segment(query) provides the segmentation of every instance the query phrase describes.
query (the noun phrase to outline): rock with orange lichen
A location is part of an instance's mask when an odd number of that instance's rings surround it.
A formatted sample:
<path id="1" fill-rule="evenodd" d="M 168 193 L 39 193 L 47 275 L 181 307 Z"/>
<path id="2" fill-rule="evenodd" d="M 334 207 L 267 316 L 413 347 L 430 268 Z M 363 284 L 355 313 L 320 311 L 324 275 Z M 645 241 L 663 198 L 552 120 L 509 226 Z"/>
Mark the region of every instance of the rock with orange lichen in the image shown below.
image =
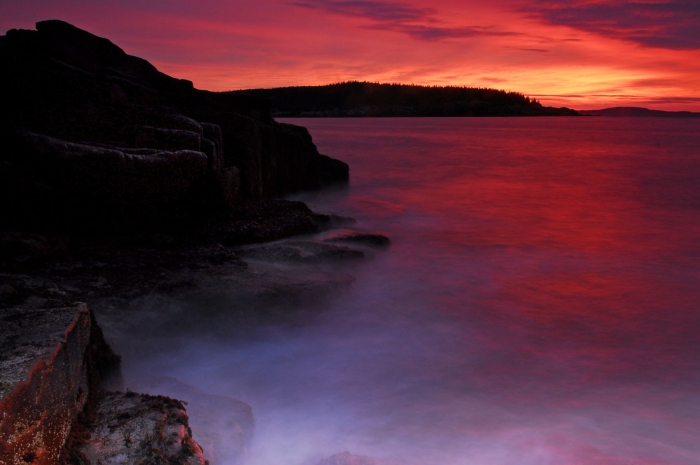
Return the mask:
<path id="1" fill-rule="evenodd" d="M 23 465 L 29 463 L 37 465 L 57 463 L 75 422 L 80 414 L 95 403 L 100 386 L 99 376 L 104 364 L 118 368 L 119 360 L 106 345 L 92 314 L 84 303 L 48 308 L 40 304 L 47 302 L 38 298 L 21 307 L 0 308 L 0 463 L 8 465 Z"/>
<path id="2" fill-rule="evenodd" d="M 89 431 L 90 439 L 83 443 L 77 452 L 84 463 L 107 465 L 127 464 L 134 465 L 206 465 L 202 448 L 192 439 L 192 435 L 183 403 L 165 396 L 152 396 L 130 392 L 111 392 L 106 394 L 100 403 L 96 416 Z"/>
<path id="3" fill-rule="evenodd" d="M 193 438 L 204 448 L 206 457 L 215 464 L 240 465 L 245 464 L 254 430 L 255 422 L 251 406 L 241 401 L 229 397 L 207 393 L 181 382 L 177 379 L 164 376 L 157 376 L 141 380 L 136 384 L 130 385 L 140 392 L 164 395 L 175 398 L 187 400 L 187 411 L 191 418 L 190 424 L 194 432 Z"/>

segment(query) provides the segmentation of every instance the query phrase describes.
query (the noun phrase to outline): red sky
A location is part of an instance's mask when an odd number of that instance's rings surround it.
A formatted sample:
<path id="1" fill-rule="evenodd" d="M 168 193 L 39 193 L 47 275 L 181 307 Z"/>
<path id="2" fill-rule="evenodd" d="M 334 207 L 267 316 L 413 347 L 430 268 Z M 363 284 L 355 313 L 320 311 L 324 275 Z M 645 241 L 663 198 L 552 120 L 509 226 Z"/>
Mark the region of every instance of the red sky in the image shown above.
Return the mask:
<path id="1" fill-rule="evenodd" d="M 348 80 L 426 84 L 481 86 L 521 92 L 550 105 L 587 109 L 614 106 L 642 106 L 659 109 L 700 111 L 700 0 L 638 0 L 634 2 L 615 0 L 494 0 L 486 1 L 462 0 L 203 0 L 198 2 L 182 0 L 1 0 L 0 5 L 0 30 L 32 27 L 37 20 L 62 19 L 116 43 L 128 53 L 146 58 L 161 70 L 173 76 L 192 80 L 197 88 L 219 90 L 296 85 L 317 85 Z"/>

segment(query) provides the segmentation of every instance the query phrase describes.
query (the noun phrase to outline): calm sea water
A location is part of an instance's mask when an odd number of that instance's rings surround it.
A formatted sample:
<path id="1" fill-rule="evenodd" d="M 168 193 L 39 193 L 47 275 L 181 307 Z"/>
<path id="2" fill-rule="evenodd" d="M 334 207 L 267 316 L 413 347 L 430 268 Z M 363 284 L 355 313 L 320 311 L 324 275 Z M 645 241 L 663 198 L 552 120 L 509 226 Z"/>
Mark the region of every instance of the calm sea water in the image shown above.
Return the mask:
<path id="1" fill-rule="evenodd" d="M 358 279 L 347 293 L 329 300 L 317 318 L 307 324 L 269 328 L 247 342 L 219 339 L 184 343 L 176 364 L 153 361 L 152 366 L 209 392 L 237 397 L 253 405 L 258 426 L 249 461 L 252 465 L 313 465 L 323 457 L 346 450 L 376 458 L 385 464 L 506 465 L 624 465 L 700 464 L 700 120 L 637 118 L 436 118 L 432 119 L 296 119 L 287 121 L 308 127 L 321 152 L 350 163 L 350 188 L 298 196 L 314 209 L 338 212 L 359 219 L 358 228 L 386 233 L 393 241 L 392 248 L 350 272 Z"/>

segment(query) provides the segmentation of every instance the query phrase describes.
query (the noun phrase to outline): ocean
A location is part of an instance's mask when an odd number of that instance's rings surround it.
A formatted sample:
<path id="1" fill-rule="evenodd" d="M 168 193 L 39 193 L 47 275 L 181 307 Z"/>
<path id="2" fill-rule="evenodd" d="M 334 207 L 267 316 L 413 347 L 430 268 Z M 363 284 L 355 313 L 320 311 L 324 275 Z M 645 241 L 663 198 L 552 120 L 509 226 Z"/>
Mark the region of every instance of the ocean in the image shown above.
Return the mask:
<path id="1" fill-rule="evenodd" d="M 351 165 L 350 186 L 292 196 L 316 210 L 356 217 L 356 229 L 387 234 L 393 242 L 388 251 L 377 251 L 361 264 L 321 271 L 349 273 L 355 281 L 345 290 L 308 305 L 297 302 L 290 313 L 304 315 L 299 321 L 261 324 L 245 329 L 246 338 L 171 328 L 169 335 L 178 341 L 166 350 L 137 354 L 140 342 L 123 334 L 114 347 L 125 354 L 126 381 L 146 373 L 167 375 L 205 392 L 237 398 L 253 406 L 257 429 L 246 462 L 251 465 L 315 465 L 323 458 L 344 451 L 372 457 L 378 465 L 688 465 L 700 463 L 700 120 L 608 117 L 543 117 L 539 118 L 407 118 L 291 119 L 282 121 L 307 127 L 321 152 Z M 225 327 L 226 299 L 195 301 L 183 305 L 191 312 L 201 311 Z"/>

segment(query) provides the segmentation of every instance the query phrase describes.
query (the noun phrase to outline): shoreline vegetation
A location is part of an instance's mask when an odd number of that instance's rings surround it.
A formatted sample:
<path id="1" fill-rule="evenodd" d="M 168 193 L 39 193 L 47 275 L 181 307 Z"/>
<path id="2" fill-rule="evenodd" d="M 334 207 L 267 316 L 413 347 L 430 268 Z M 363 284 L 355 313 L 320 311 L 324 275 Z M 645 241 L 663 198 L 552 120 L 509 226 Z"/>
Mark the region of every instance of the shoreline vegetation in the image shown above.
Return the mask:
<path id="1" fill-rule="evenodd" d="M 349 81 L 321 86 L 294 86 L 265 89 L 248 89 L 224 92 L 235 96 L 261 98 L 270 101 L 271 116 L 278 118 L 388 117 L 497 117 L 540 116 L 589 116 L 700 118 L 700 112 L 654 110 L 641 107 L 615 107 L 592 110 L 576 110 L 565 107 L 544 106 L 538 101 L 520 93 L 493 89 L 458 86 L 428 86 Z"/>
<path id="2" fill-rule="evenodd" d="M 519 93 L 493 89 L 451 86 L 428 86 L 351 81 L 321 86 L 298 86 L 267 89 L 252 89 L 224 92 L 228 95 L 253 98 L 269 99 L 272 117 L 400 117 L 529 116 L 579 116 L 577 111 L 567 108 L 559 108 L 544 106 L 538 101 Z"/>

